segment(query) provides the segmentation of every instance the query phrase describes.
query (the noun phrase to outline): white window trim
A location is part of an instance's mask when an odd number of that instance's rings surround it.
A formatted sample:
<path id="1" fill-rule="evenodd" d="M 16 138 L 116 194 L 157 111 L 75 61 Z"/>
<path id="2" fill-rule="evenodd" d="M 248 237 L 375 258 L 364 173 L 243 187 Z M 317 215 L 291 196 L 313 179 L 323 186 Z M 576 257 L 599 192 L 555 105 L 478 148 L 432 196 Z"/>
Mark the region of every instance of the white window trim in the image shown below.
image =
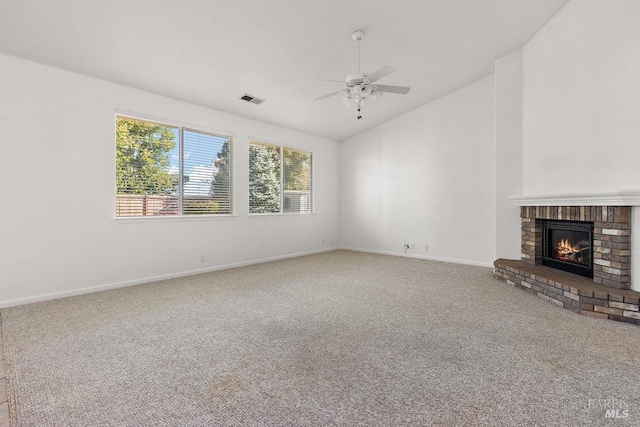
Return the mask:
<path id="1" fill-rule="evenodd" d="M 169 120 L 161 117 L 119 109 L 115 109 L 115 119 L 119 116 L 136 120 L 146 121 L 171 127 L 176 127 L 180 128 L 180 137 L 182 140 L 182 133 L 184 129 L 196 132 L 200 132 L 216 136 L 229 138 L 231 142 L 230 147 L 231 164 L 230 179 L 230 195 L 231 213 L 227 214 L 169 215 L 143 216 L 119 217 L 115 215 L 116 209 L 116 197 L 114 196 L 112 211 L 113 219 L 118 223 L 130 223 L 153 222 L 176 221 L 180 222 L 187 221 L 195 221 L 226 220 L 238 218 L 236 211 L 236 158 L 235 147 L 237 139 L 235 133 L 224 130 L 216 129 L 206 126 L 198 125 L 178 120 Z M 116 180 L 116 172 L 114 169 L 113 184 L 113 194 L 117 195 Z M 182 144 L 180 147 L 180 163 L 183 162 Z M 182 212 L 182 198 L 181 196 L 179 211 Z M 183 176 L 179 176 L 180 186 L 182 185 Z M 114 127 L 113 139 L 115 142 L 115 125 Z M 114 159 L 116 154 L 116 148 L 114 143 Z"/>
<path id="2" fill-rule="evenodd" d="M 315 215 L 315 153 L 307 148 L 299 147 L 276 143 L 258 138 L 249 137 L 247 148 L 252 144 L 266 146 L 280 149 L 280 170 L 284 172 L 284 148 L 311 154 L 311 185 L 310 185 L 311 201 L 310 212 L 284 212 L 284 179 L 282 175 L 280 178 L 280 193 L 279 212 L 255 213 L 247 212 L 248 218 L 265 217 L 290 217 L 311 216 Z M 250 200 L 246 207 L 250 210 Z M 250 164 L 247 172 L 250 172 Z"/>

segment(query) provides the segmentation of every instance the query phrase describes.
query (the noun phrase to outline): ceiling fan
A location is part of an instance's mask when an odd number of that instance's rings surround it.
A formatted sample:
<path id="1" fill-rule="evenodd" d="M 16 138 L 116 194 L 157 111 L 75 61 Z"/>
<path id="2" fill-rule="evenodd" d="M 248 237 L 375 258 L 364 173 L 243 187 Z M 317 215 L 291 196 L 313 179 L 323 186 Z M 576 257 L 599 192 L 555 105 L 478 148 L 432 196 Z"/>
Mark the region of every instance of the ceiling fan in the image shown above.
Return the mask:
<path id="1" fill-rule="evenodd" d="M 407 94 L 411 88 L 406 86 L 382 85 L 373 83 L 394 72 L 394 68 L 386 66 L 370 74 L 360 73 L 360 42 L 365 33 L 361 30 L 357 30 L 352 35 L 352 39 L 358 43 L 358 73 L 348 75 L 345 81 L 329 80 L 324 80 L 330 82 L 346 83 L 346 88 L 315 98 L 316 102 L 339 94 L 346 106 L 354 99 L 358 112 L 357 119 L 362 119 L 361 108 L 381 97 L 384 92 L 400 94 Z"/>

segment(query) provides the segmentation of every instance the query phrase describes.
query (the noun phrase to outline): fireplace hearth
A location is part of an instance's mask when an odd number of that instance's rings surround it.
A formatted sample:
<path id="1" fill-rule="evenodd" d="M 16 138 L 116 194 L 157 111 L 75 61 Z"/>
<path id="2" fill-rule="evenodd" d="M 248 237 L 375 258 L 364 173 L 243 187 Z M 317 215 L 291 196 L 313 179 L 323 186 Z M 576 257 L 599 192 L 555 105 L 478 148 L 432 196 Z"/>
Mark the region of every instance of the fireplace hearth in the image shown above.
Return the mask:
<path id="1" fill-rule="evenodd" d="M 571 221 L 542 220 L 542 248 L 541 263 L 544 265 L 586 277 L 593 278 L 593 232 L 594 226 L 593 222 Z"/>

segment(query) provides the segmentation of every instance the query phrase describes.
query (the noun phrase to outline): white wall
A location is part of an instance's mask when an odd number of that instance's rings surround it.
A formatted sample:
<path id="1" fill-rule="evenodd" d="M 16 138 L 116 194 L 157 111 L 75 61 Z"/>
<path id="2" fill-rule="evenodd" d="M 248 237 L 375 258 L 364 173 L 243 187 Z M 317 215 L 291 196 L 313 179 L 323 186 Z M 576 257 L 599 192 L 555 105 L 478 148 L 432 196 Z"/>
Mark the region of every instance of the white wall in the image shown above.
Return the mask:
<path id="1" fill-rule="evenodd" d="M 327 249 L 338 244 L 339 149 L 337 142 L 243 118 L 0 54 L 0 134 L 2 162 L 0 181 L 4 183 L 0 221 L 0 306 L 10 305 L 97 289 L 146 281 L 157 278 Z M 138 221 L 114 219 L 115 169 L 114 115 L 117 108 L 235 136 L 235 161 L 236 217 L 213 219 L 164 218 Z M 316 214 L 306 216 L 248 217 L 248 136 L 310 150 L 314 153 Z M 200 263 L 200 254 L 205 254 L 206 262 Z"/>
<path id="2" fill-rule="evenodd" d="M 523 125 L 523 180 L 524 194 L 531 195 L 539 194 L 586 193 L 615 191 L 625 189 L 640 189 L 640 2 L 636 0 L 571 0 L 523 49 L 524 76 Z M 640 290 L 638 275 L 640 255 L 637 245 L 640 240 L 640 208 L 634 206 L 632 222 L 632 289 Z"/>
<path id="3" fill-rule="evenodd" d="M 416 249 L 407 251 L 411 256 L 456 261 L 490 266 L 495 259 L 495 124 L 494 83 L 492 75 L 379 126 L 343 142 L 340 148 L 341 180 L 340 217 L 342 246 L 362 250 L 401 254 L 403 242 L 416 243 Z"/>
<path id="4" fill-rule="evenodd" d="M 519 259 L 521 255 L 521 234 L 520 209 L 511 201 L 510 197 L 521 195 L 523 190 L 522 167 L 523 162 L 522 137 L 523 74 L 522 51 L 518 50 L 496 61 L 495 68 L 496 126 L 496 258 Z"/>
<path id="5" fill-rule="evenodd" d="M 640 0 L 572 0 L 524 48 L 524 118 L 523 129 L 524 151 L 524 194 L 576 193 L 640 188 Z"/>

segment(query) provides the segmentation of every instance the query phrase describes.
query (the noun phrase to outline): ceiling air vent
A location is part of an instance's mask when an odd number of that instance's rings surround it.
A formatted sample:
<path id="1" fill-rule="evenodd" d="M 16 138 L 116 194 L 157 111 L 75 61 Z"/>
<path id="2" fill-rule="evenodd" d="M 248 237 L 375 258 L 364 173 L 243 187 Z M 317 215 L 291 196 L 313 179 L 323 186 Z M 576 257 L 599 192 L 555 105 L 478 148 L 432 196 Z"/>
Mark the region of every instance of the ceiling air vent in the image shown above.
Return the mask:
<path id="1" fill-rule="evenodd" d="M 240 99 L 251 103 L 254 104 L 258 105 L 264 102 L 265 100 L 248 94 L 244 94 Z"/>

